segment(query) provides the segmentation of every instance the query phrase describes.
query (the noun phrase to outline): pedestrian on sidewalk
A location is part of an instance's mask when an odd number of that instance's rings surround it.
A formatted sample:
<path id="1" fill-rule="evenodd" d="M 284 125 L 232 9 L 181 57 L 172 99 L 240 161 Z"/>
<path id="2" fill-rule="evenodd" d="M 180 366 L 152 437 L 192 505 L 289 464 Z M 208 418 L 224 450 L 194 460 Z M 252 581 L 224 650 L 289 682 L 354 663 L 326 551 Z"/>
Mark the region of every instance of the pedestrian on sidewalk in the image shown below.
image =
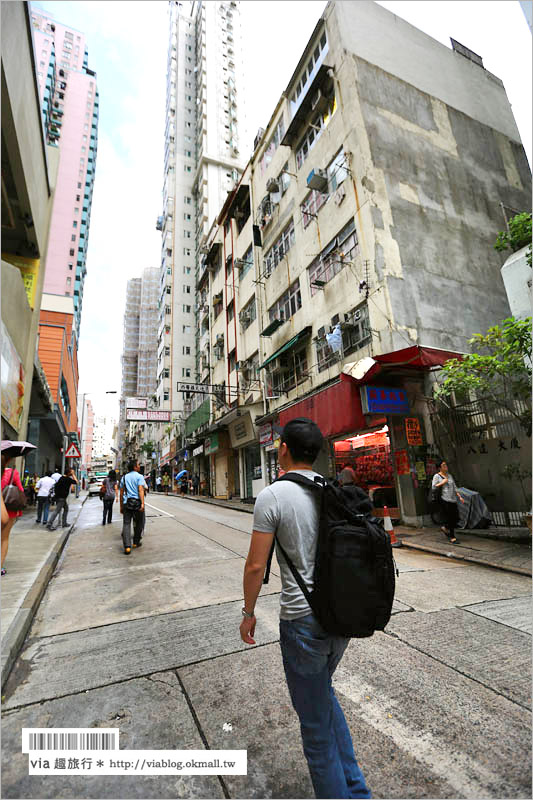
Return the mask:
<path id="1" fill-rule="evenodd" d="M 433 477 L 432 482 L 432 489 L 440 490 L 440 498 L 438 502 L 445 524 L 441 529 L 451 543 L 459 543 L 454 533 L 459 520 L 458 501 L 464 504 L 464 500 L 459 493 L 453 477 L 449 472 L 447 463 L 443 459 L 438 466 L 439 470 Z"/>
<path id="2" fill-rule="evenodd" d="M 165 472 L 162 478 L 162 485 L 165 492 L 165 495 L 168 496 L 168 492 L 170 487 L 170 476 L 166 473 Z"/>
<path id="3" fill-rule="evenodd" d="M 123 516 L 123 522 L 122 537 L 125 554 L 130 554 L 132 545 L 131 538 L 131 524 L 133 520 L 134 532 L 133 547 L 140 547 L 144 521 L 144 477 L 139 473 L 139 463 L 133 460 L 128 463 L 128 473 L 123 476 L 120 485 L 120 512 Z"/>
<path id="4" fill-rule="evenodd" d="M 349 642 L 349 638 L 328 634 L 317 621 L 282 555 L 278 552 L 282 590 L 280 602 L 280 644 L 286 679 L 293 706 L 299 718 L 304 752 L 317 798 L 370 798 L 371 794 L 355 757 L 350 732 L 332 686 L 332 676 Z M 244 603 L 240 634 L 244 643 L 253 644 L 256 622 L 254 610 L 274 536 L 286 551 L 309 590 L 313 590 L 314 563 L 319 530 L 318 494 L 292 482 L 279 481 L 259 492 L 255 505 L 252 536 L 244 573 Z M 282 430 L 278 455 L 279 463 L 284 472 L 295 471 L 312 480 L 319 475 L 311 468 L 321 449 L 323 438 L 319 427 L 307 418 L 296 418 L 287 423 Z"/>
<path id="5" fill-rule="evenodd" d="M 113 506 L 114 502 L 118 501 L 119 495 L 117 476 L 115 470 L 110 470 L 107 477 L 103 481 L 103 486 L 105 490 L 103 497 L 103 520 L 102 524 L 104 527 L 106 523 L 111 524 L 112 520 Z"/>
<path id="6" fill-rule="evenodd" d="M 161 476 L 157 476 L 156 479 L 156 490 L 157 492 L 161 492 L 162 490 L 162 480 Z"/>
<path id="7" fill-rule="evenodd" d="M 62 477 L 63 477 L 58 466 L 55 467 L 55 471 L 54 474 L 53 472 L 51 477 L 53 478 L 56 483 Z"/>
<path id="8" fill-rule="evenodd" d="M 46 525 L 48 521 L 50 502 L 50 490 L 55 487 L 55 482 L 50 471 L 47 471 L 43 477 L 39 479 L 36 485 L 37 495 L 37 516 L 36 523 L 41 523 L 41 518 L 44 525 Z"/>
<path id="9" fill-rule="evenodd" d="M 199 493 L 200 479 L 199 475 L 195 473 L 192 478 L 192 483 L 193 493 L 196 497 Z"/>
<path id="10" fill-rule="evenodd" d="M 357 486 L 357 480 L 355 472 L 351 467 L 347 466 L 342 469 L 337 479 L 347 506 L 356 514 L 362 514 L 372 511 L 373 506 L 369 497 L 365 491 Z"/>
<path id="11" fill-rule="evenodd" d="M 68 467 L 64 476 L 60 476 L 55 485 L 55 491 L 56 507 L 47 524 L 47 530 L 53 530 L 55 521 L 62 511 L 62 528 L 68 527 L 67 521 L 68 511 L 68 497 L 72 487 L 78 483 L 74 470 Z"/>
<path id="12" fill-rule="evenodd" d="M 1 456 L 1 466 L 2 470 L 1 485 L 2 490 L 11 483 L 15 486 L 23 493 L 24 491 L 18 471 L 13 467 L 8 467 L 9 462 L 15 457 L 4 451 Z M 6 524 L 2 524 L 1 533 L 1 575 L 7 574 L 3 565 L 8 551 L 9 537 L 14 524 L 19 517 L 22 516 L 23 511 L 7 511 L 8 516 L 8 520 Z"/>

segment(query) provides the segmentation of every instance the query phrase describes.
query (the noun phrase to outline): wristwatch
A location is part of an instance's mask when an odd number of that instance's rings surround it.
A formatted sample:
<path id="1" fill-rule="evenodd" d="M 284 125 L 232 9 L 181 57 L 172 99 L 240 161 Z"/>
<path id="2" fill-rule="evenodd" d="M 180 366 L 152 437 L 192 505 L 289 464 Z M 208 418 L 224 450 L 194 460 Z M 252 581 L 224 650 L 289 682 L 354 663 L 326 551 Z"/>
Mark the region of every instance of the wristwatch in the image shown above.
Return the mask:
<path id="1" fill-rule="evenodd" d="M 242 609 L 242 613 L 243 617 L 248 618 L 252 618 L 256 615 L 252 612 L 252 613 L 247 612 L 245 608 L 243 607 Z"/>

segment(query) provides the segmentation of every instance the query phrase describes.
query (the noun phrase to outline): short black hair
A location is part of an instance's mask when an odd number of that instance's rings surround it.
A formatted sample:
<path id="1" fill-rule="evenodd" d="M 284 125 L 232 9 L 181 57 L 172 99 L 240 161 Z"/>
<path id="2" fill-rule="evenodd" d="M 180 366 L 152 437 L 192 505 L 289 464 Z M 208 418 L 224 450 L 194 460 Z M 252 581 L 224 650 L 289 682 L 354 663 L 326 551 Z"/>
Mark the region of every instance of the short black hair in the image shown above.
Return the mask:
<path id="1" fill-rule="evenodd" d="M 129 460 L 127 466 L 128 472 L 134 471 L 136 464 L 137 466 L 137 461 L 135 460 Z"/>
<path id="2" fill-rule="evenodd" d="M 111 480 L 116 480 L 117 477 L 116 472 L 115 470 L 111 469 L 108 473 L 108 478 Z"/>
<path id="3" fill-rule="evenodd" d="M 317 424 L 308 418 L 300 417 L 288 421 L 281 431 L 281 442 L 286 444 L 292 458 L 296 462 L 301 462 L 312 465 L 316 459 L 321 449 L 323 441 L 323 436 Z"/>

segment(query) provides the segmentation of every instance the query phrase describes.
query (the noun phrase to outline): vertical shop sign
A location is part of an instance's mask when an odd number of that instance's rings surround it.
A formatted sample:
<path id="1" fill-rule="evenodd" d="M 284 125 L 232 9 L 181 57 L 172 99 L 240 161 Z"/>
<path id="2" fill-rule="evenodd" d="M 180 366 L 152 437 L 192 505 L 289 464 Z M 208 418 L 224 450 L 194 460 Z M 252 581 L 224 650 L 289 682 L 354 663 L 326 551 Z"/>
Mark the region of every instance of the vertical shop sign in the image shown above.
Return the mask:
<path id="1" fill-rule="evenodd" d="M 415 470 L 417 478 L 420 482 L 424 482 L 426 479 L 426 470 L 425 465 L 423 461 L 417 461 L 415 464 Z"/>
<path id="2" fill-rule="evenodd" d="M 25 371 L 17 351 L 8 333 L 3 321 L 1 327 L 2 332 L 1 353 L 1 405 L 2 415 L 14 429 L 18 431 L 23 411 L 25 388 Z"/>
<path id="3" fill-rule="evenodd" d="M 272 444 L 273 440 L 272 431 L 272 424 L 270 423 L 258 426 L 259 441 L 260 445 L 267 445 Z"/>
<path id="4" fill-rule="evenodd" d="M 398 450 L 394 453 L 395 458 L 396 470 L 398 475 L 406 475 L 410 473 L 410 467 L 408 454 L 406 449 Z"/>
<path id="5" fill-rule="evenodd" d="M 15 255 L 10 253 L 2 253 L 2 259 L 16 267 L 20 270 L 23 281 L 29 305 L 33 310 L 35 307 L 35 299 L 40 263 L 40 259 L 33 259 Z"/>
<path id="6" fill-rule="evenodd" d="M 419 446 L 423 444 L 422 433 L 421 434 L 420 421 L 416 418 L 405 418 L 406 435 L 408 446 Z"/>

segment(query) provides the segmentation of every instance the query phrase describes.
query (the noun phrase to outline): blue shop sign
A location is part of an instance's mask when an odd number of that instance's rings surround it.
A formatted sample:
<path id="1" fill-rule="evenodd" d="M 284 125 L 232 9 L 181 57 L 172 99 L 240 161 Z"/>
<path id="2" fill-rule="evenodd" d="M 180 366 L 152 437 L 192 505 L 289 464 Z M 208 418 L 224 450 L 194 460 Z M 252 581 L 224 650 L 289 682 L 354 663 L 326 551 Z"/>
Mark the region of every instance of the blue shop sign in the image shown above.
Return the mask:
<path id="1" fill-rule="evenodd" d="M 380 387 L 367 385 L 360 387 L 363 414 L 409 414 L 410 410 L 406 393 L 404 390 L 396 388 Z"/>

